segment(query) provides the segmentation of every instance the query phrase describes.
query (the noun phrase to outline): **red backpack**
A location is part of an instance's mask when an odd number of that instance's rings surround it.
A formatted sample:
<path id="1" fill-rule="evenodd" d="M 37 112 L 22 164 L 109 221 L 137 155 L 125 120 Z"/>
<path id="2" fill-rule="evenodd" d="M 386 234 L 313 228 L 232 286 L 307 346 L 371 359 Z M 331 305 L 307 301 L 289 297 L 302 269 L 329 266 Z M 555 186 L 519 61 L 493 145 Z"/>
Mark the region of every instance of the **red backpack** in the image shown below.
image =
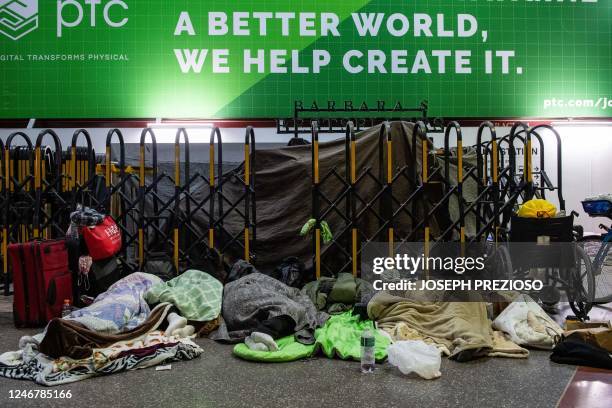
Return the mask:
<path id="1" fill-rule="evenodd" d="M 87 247 L 89 254 L 94 261 L 102 260 L 112 257 L 120 251 L 122 246 L 122 239 L 120 230 L 111 216 L 106 216 L 101 224 L 89 227 L 83 227 L 81 231 Z"/>

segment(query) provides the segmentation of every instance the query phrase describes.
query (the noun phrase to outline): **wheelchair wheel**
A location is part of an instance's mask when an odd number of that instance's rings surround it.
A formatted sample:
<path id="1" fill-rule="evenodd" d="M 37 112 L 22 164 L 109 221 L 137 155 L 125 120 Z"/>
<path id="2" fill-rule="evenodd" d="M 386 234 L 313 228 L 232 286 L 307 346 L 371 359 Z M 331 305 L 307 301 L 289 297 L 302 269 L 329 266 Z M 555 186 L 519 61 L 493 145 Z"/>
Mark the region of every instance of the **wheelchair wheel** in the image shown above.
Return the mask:
<path id="1" fill-rule="evenodd" d="M 568 282 L 570 286 L 566 289 L 570 306 L 577 317 L 582 320 L 586 319 L 592 307 L 595 296 L 595 281 L 592 269 L 590 258 L 586 253 L 583 248 L 577 245 L 576 248 L 576 268 L 572 268 L 569 273 Z"/>

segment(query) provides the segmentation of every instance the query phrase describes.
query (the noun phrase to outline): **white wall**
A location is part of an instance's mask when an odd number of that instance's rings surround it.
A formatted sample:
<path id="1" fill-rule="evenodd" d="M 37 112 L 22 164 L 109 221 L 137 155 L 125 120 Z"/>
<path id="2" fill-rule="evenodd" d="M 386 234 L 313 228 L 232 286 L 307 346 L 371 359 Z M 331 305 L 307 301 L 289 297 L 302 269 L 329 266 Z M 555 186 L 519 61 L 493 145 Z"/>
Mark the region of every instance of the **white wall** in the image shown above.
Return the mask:
<path id="1" fill-rule="evenodd" d="M 256 128 L 255 133 L 257 143 L 273 143 L 286 144 L 293 135 L 278 135 L 275 128 Z M 105 151 L 105 145 L 107 134 L 110 129 L 100 128 L 87 129 L 91 136 L 95 151 L 101 153 Z M 245 135 L 245 130 L 238 128 L 225 128 L 221 130 L 223 143 L 244 143 Z M 187 129 L 190 143 L 201 143 L 208 144 L 211 131 L 207 128 L 194 128 L 192 129 Z M 158 143 L 174 143 L 176 133 L 176 129 L 168 128 L 153 129 Z M 141 129 L 131 128 L 123 128 L 119 129 L 123 135 L 125 143 L 140 143 Z M 33 143 L 42 129 L 0 129 L 0 137 L 4 143 L 8 135 L 16 131 L 20 131 L 25 133 L 31 138 Z M 54 129 L 60 138 L 64 149 L 71 144 L 73 133 L 78 129 L 66 128 Z M 339 135 L 321 134 L 320 140 L 325 141 L 340 137 Z M 84 140 L 81 136 L 79 145 L 84 144 Z M 306 134 L 305 138 L 310 141 L 310 137 Z"/>
<path id="2" fill-rule="evenodd" d="M 556 127 L 562 137 L 563 161 L 563 190 L 567 211 L 576 210 L 581 214 L 577 221 L 584 226 L 586 231 L 597 231 L 600 222 L 609 223 L 606 219 L 591 219 L 583 213 L 580 201 L 586 197 L 604 193 L 612 193 L 612 126 L 580 126 L 560 125 Z M 553 184 L 557 185 L 556 168 L 556 144 L 550 132 L 545 131 L 541 133 L 546 145 L 546 170 Z M 285 144 L 292 135 L 277 135 L 275 128 L 258 128 L 256 132 L 256 143 L 272 143 Z M 222 129 L 223 143 L 244 143 L 244 129 Z M 91 129 L 90 132 L 96 152 L 104 152 L 107 129 Z M 209 139 L 210 129 L 189 129 L 190 143 L 207 143 Z M 156 129 L 155 132 L 159 143 L 174 143 L 175 129 Z M 122 129 L 126 143 L 138 143 L 140 139 L 140 129 Z M 475 144 L 477 128 L 463 128 L 464 146 Z M 57 129 L 64 148 L 70 145 L 74 129 Z M 433 134 L 434 144 L 439 147 L 443 146 L 443 134 Z M 3 141 L 16 129 L 0 129 L 0 137 Z M 34 141 L 41 129 L 28 129 L 24 130 Z M 343 136 L 323 134 L 319 137 L 323 141 Z M 509 133 L 509 128 L 498 128 L 498 138 Z M 548 193 L 547 197 L 557 204 L 556 195 Z M 453 137 L 451 145 L 455 145 Z M 516 160 L 523 160 L 519 156 Z"/>
<path id="3" fill-rule="evenodd" d="M 610 225 L 612 221 L 600 218 L 590 218 L 582 211 L 581 200 L 590 196 L 612 192 L 612 126 L 594 127 L 560 126 L 558 129 L 561 135 L 563 143 L 563 177 L 564 193 L 567 208 L 577 210 L 580 214 L 579 223 L 585 227 L 585 231 L 602 232 L 597 228 L 600 223 Z M 549 151 L 545 154 L 549 157 Z"/>

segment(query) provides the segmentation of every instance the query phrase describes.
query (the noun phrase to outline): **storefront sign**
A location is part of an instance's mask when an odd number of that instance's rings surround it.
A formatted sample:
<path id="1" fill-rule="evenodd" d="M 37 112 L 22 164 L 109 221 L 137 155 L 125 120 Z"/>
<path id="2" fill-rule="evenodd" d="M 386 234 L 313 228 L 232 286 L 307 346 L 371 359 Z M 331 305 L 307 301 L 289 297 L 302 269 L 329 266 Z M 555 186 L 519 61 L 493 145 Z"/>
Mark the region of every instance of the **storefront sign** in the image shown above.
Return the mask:
<path id="1" fill-rule="evenodd" d="M 461 0 L 395 1 L 382 0 L 314 1 L 170 0 L 0 0 L 0 56 L 1 88 L 0 118 L 274 118 L 291 116 L 294 101 L 361 100 L 365 101 L 400 100 L 414 107 L 428 100 L 430 116 L 463 117 L 612 117 L 612 2 L 605 0 Z"/>

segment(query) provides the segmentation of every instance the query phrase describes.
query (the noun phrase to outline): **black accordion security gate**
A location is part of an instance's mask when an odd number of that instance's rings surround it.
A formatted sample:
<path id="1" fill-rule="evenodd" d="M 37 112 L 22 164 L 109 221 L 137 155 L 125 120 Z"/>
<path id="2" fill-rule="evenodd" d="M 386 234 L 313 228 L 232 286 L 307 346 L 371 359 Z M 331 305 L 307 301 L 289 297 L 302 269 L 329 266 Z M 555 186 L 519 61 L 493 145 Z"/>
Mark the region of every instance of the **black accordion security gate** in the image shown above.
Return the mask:
<path id="1" fill-rule="evenodd" d="M 223 144 L 221 131 L 215 127 L 210 134 L 208 174 L 191 163 L 189 134 L 180 128 L 175 137 L 173 171 L 159 172 L 157 158 L 157 142 L 154 129 L 144 129 L 140 137 L 138 166 L 129 166 L 126 161 L 126 145 L 121 131 L 114 129 L 107 133 L 105 154 L 97 158 L 87 129 L 76 130 L 68 148 L 64 151 L 54 130 L 43 130 L 33 142 L 23 131 L 11 134 L 2 145 L 0 204 L 2 208 L 2 255 L 6 294 L 9 288 L 7 244 L 39 238 L 51 239 L 63 236 L 69 224 L 69 215 L 80 203 L 114 216 L 123 237 L 123 248 L 118 258 L 127 272 L 143 269 L 148 259 L 161 252 L 171 260 L 178 272 L 192 264 L 196 257 L 215 249 L 222 253 L 231 252 L 254 262 L 257 247 L 256 157 L 255 130 L 249 126 L 245 133 L 243 164 L 233 171 L 223 171 Z M 428 243 L 456 240 L 467 244 L 496 237 L 499 229 L 507 226 L 510 214 L 516 205 L 534 196 L 544 197 L 547 191 L 557 191 L 561 209 L 565 210 L 561 187 L 561 147 L 558 134 L 551 128 L 557 140 L 557 186 L 553 186 L 545 172 L 543 152 L 540 157 L 539 169 L 534 172 L 531 154 L 532 137 L 543 151 L 545 145 L 539 133 L 543 126 L 531 129 L 521 123 L 514 125 L 510 134 L 500 138 L 491 122 L 482 123 L 478 132 L 475 163 L 465 163 L 461 126 L 452 121 L 444 130 L 444 150 L 436 152 L 428 138 L 428 125 L 417 121 L 409 136 L 405 124 L 400 124 L 403 139 L 411 141 L 404 150 L 399 151 L 391 137 L 391 123 L 383 122 L 378 129 L 377 164 L 357 165 L 360 152 L 354 126 L 349 120 L 346 127 L 344 146 L 344 165 L 321 173 L 319 163 L 319 126 L 312 122 L 312 216 L 315 220 L 313 243 L 313 263 L 317 276 L 334 275 L 342 271 L 358 274 L 362 250 L 370 241 L 387 242 L 391 253 L 396 243 L 420 241 Z M 331 214 L 340 218 L 341 224 L 328 244 L 321 243 L 321 222 Z M 432 232 L 433 225 L 439 218 L 447 218 L 451 201 L 457 204 L 459 216 L 446 223 L 438 223 L 436 233 Z M 476 183 L 478 193 L 468 201 L 463 190 L 464 183 Z M 509 146 L 523 146 L 526 154 L 522 166 L 516 163 L 516 151 Z M 173 194 L 164 198 L 158 190 L 162 184 L 173 185 Z M 465 228 L 467 216 L 475 219 L 476 231 L 468 235 Z M 392 159 L 397 154 L 406 155 L 406 165 L 395 166 Z M 377 225 L 366 232 L 359 225 L 371 219 Z M 325 189 L 329 183 L 339 186 L 337 194 L 329 195 Z M 238 193 L 228 194 L 228 185 L 241 186 Z M 450 149 L 451 138 L 457 138 L 457 149 Z M 539 175 L 541 183 L 534 185 L 534 174 Z M 231 216 L 235 223 L 231 229 L 227 222 Z M 366 196 L 363 190 L 364 183 L 370 186 Z M 400 191 L 398 185 L 410 186 Z M 236 218 L 243 227 L 236 228 Z M 451 171 L 451 161 L 456 169 Z"/>
<path id="2" fill-rule="evenodd" d="M 475 146 L 476 162 L 471 164 L 464 161 L 463 131 L 457 122 L 450 122 L 444 130 L 444 147 L 441 153 L 434 151 L 427 135 L 428 127 L 425 122 L 417 121 L 412 130 L 411 144 L 404 154 L 410 155 L 412 166 L 393 167 L 394 144 L 391 139 L 389 122 L 381 123 L 378 139 L 378 155 L 379 167 L 376 171 L 368 166 L 357 167 L 358 152 L 353 123 L 347 122 L 345 137 L 345 169 L 334 167 L 322 175 L 320 169 L 319 125 L 312 121 L 312 216 L 315 221 L 313 241 L 313 263 L 316 276 L 333 275 L 342 272 L 356 273 L 360 268 L 360 258 L 365 246 L 372 242 L 387 242 L 390 255 L 396 243 L 424 242 L 425 252 L 438 242 L 458 241 L 463 251 L 470 244 L 499 239 L 499 229 L 508 229 L 511 213 L 522 203 L 535 197 L 544 198 L 547 191 L 557 191 L 561 211 L 565 211 L 561 182 L 561 146 L 559 134 L 551 126 L 539 126 L 532 128 L 521 122 L 515 124 L 508 135 L 498 140 L 496 130 L 492 122 L 485 122 L 479 126 Z M 539 133 L 544 128 L 552 132 L 557 141 L 556 186 L 550 181 L 545 170 L 544 143 Z M 321 224 L 330 213 L 338 214 L 342 222 L 329 243 L 322 244 Z M 540 148 L 539 176 L 541 184 L 535 185 L 532 154 L 532 136 L 538 141 Z M 378 222 L 378 228 L 367 234 L 359 226 L 365 217 L 371 217 Z M 341 183 L 342 191 L 331 198 L 324 191 L 325 183 Z M 376 187 L 370 189 L 367 200 L 357 192 L 360 184 L 367 180 L 373 181 Z M 407 216 L 411 224 L 410 230 L 398 233 L 397 218 L 402 214 Z M 394 188 L 399 182 L 407 182 L 413 187 L 408 195 L 398 195 Z M 464 192 L 464 184 L 469 182 L 476 185 L 476 195 L 468 200 Z M 469 216 L 474 220 L 475 231 L 468 235 L 465 222 Z M 525 151 L 523 164 L 516 163 L 516 146 Z M 448 212 L 452 202 L 456 203 L 458 214 L 453 219 Z M 450 148 L 451 136 L 456 139 L 456 149 Z M 434 234 L 431 227 L 435 221 L 439 230 Z M 483 141 L 485 130 L 489 132 L 489 141 Z M 449 166 L 453 161 L 456 169 L 454 174 Z M 506 164 L 504 157 L 506 149 L 509 159 Z M 422 166 L 417 166 L 417 156 Z M 403 137 L 408 138 L 402 127 Z"/>
<path id="3" fill-rule="evenodd" d="M 247 261 L 253 259 L 256 246 L 256 219 L 255 172 L 251 169 L 255 162 L 255 131 L 249 127 L 246 132 L 244 147 L 245 159 L 241 172 L 233 171 L 223 174 L 222 140 L 220 129 L 214 128 L 211 133 L 209 175 L 190 169 L 189 139 L 185 129 L 178 129 L 175 142 L 174 172 L 168 174 L 157 170 L 157 144 L 154 129 L 144 129 L 141 135 L 139 164 L 136 168 L 126 164 L 125 140 L 120 130 L 112 129 L 107 134 L 105 155 L 99 161 L 93 149 L 89 132 L 82 128 L 73 134 L 71 146 L 63 150 L 58 135 L 51 129 L 40 132 L 35 143 L 23 132 L 12 133 L 2 144 L 0 202 L 3 212 L 2 221 L 2 264 L 4 275 L 4 293 L 9 294 L 10 278 L 7 248 L 10 243 L 26 242 L 33 239 L 52 239 L 64 236 L 69 225 L 69 214 L 81 204 L 112 215 L 121 231 L 123 239 L 123 248 L 117 257 L 126 273 L 142 269 L 149 257 L 160 251 L 170 258 L 177 271 L 190 264 L 193 254 L 208 254 L 213 248 L 223 252 L 228 250 L 239 251 Z M 243 184 L 243 193 L 238 197 L 231 197 L 224 193 L 223 186 L 231 180 Z M 223 222 L 230 214 L 243 220 L 243 229 L 237 233 L 228 230 Z M 158 187 L 165 182 L 174 185 L 174 193 L 168 200 L 159 195 Z M 209 227 L 204 231 L 194 226 L 193 221 L 195 217 L 206 218 Z M 206 193 L 196 197 L 192 188 L 199 182 L 208 186 Z M 113 160 L 111 147 L 115 143 L 118 148 L 118 159 Z M 145 157 L 146 150 L 151 150 L 151 157 Z M 42 145 L 51 140 L 51 146 Z"/>

